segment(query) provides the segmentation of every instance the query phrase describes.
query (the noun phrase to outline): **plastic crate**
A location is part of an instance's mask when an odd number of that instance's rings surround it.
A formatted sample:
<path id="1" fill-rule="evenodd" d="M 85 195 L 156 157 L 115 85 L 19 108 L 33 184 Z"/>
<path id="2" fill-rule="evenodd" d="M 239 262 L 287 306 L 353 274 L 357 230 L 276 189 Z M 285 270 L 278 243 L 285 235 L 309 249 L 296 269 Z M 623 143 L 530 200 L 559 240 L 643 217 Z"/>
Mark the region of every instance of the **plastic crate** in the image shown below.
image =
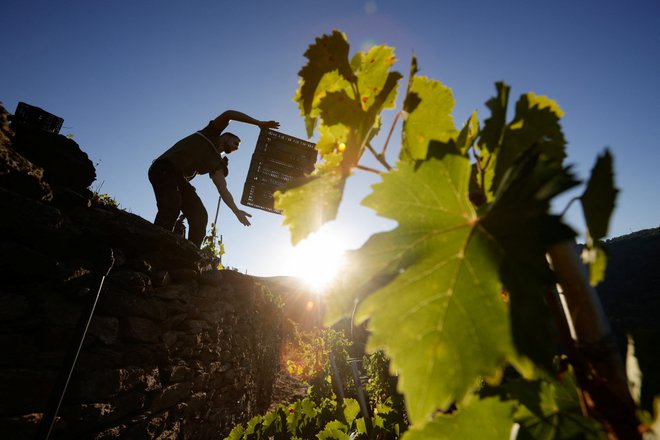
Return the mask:
<path id="1" fill-rule="evenodd" d="M 40 129 L 58 134 L 63 124 L 63 118 L 58 117 L 38 107 L 27 104 L 23 102 L 19 102 L 16 109 L 15 113 L 12 118 L 12 124 L 19 124 Z"/>
<path id="2" fill-rule="evenodd" d="M 250 164 L 247 180 L 257 180 L 271 185 L 278 186 L 284 185 L 294 178 L 299 177 L 304 175 L 306 170 L 300 168 L 288 166 L 287 164 L 270 158 L 263 154 L 255 153 Z"/>
<path id="3" fill-rule="evenodd" d="M 293 167 L 300 167 L 308 172 L 312 171 L 317 158 L 317 151 L 314 147 L 314 143 L 306 141 L 281 133 L 270 130 L 263 130 L 260 134 L 255 149 L 255 153 L 262 153 L 273 159 Z"/>
<path id="4" fill-rule="evenodd" d="M 317 158 L 317 152 L 314 144 L 288 135 L 270 130 L 262 130 L 258 139 L 245 183 L 241 200 L 241 204 L 274 213 L 281 213 L 274 206 L 273 194 L 293 180 L 301 177 L 312 172 Z"/>
<path id="5" fill-rule="evenodd" d="M 282 211 L 274 209 L 274 194 L 278 189 L 278 187 L 271 185 L 261 183 L 257 181 L 250 181 L 245 183 L 241 200 L 241 204 L 251 207 L 274 213 L 280 214 Z"/>

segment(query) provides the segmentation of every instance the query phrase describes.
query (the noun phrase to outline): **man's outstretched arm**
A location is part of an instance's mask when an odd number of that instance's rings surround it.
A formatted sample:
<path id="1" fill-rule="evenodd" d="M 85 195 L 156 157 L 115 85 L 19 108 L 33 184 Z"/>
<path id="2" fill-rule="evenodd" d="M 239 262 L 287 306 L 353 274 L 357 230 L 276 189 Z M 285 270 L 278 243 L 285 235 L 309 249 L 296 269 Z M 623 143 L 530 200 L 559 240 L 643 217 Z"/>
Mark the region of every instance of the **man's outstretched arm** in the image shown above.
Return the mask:
<path id="1" fill-rule="evenodd" d="M 226 180 L 222 171 L 218 170 L 210 176 L 219 192 L 220 196 L 225 203 L 232 211 L 241 223 L 246 226 L 251 226 L 248 217 L 251 217 L 251 214 L 241 210 L 237 207 L 231 194 L 228 190 Z"/>
<path id="2" fill-rule="evenodd" d="M 218 130 L 224 130 L 231 120 L 255 125 L 261 128 L 270 128 L 275 129 L 279 128 L 279 122 L 271 120 L 272 121 L 264 121 L 258 120 L 244 113 L 233 110 L 227 110 L 211 121 L 211 125 Z"/>

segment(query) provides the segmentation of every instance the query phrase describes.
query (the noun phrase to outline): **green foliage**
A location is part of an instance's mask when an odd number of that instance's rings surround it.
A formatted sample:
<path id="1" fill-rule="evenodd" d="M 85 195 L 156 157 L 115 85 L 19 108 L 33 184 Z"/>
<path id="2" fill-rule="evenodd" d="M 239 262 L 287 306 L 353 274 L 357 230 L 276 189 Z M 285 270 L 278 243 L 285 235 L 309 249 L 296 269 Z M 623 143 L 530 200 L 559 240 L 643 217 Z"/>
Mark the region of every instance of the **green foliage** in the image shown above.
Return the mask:
<path id="1" fill-rule="evenodd" d="M 107 194 L 103 193 L 94 192 L 92 198 L 93 203 L 99 204 L 104 206 L 108 206 L 116 208 L 120 208 L 119 204 L 115 198 Z"/>
<path id="2" fill-rule="evenodd" d="M 281 405 L 276 409 L 262 416 L 256 416 L 247 423 L 247 427 L 238 424 L 225 440 L 276 439 L 312 439 L 329 440 L 368 439 L 367 434 L 360 427 L 365 426 L 364 418 L 358 417 L 359 403 L 353 399 L 345 399 L 341 406 L 335 400 L 326 399 L 317 403 L 307 398 L 286 406 Z M 383 426 L 384 431 L 389 427 Z"/>
<path id="3" fill-rule="evenodd" d="M 348 61 L 349 46 L 344 35 L 335 30 L 331 35 L 325 35 L 317 39 L 304 54 L 308 61 L 299 73 L 301 80 L 294 99 L 299 104 L 310 137 L 319 121 L 322 138 L 317 147 L 324 161 L 306 181 L 275 194 L 275 207 L 282 210 L 285 217 L 284 223 L 290 227 L 292 243 L 295 244 L 327 222 L 334 219 L 343 194 L 346 179 L 350 176 L 370 141 L 377 133 L 380 127 L 380 114 L 383 109 L 394 107 L 400 73 L 388 70 L 396 60 L 392 47 L 375 46 L 367 52 L 358 52 Z"/>
<path id="4" fill-rule="evenodd" d="M 505 306 L 499 295 L 497 273 L 497 244 L 487 230 L 479 225 L 477 216 L 466 195 L 471 164 L 464 158 L 453 154 L 446 163 L 434 160 L 422 164 L 416 172 L 412 163 L 400 163 L 398 169 L 383 176 L 383 181 L 363 203 L 375 209 L 381 215 L 399 220 L 399 227 L 392 231 L 374 235 L 359 251 L 359 259 L 370 263 L 360 271 L 367 281 L 384 268 L 402 273 L 389 284 L 365 300 L 358 312 L 357 320 L 370 318 L 369 327 L 373 334 L 369 341 L 370 349 L 385 349 L 392 360 L 392 367 L 401 373 L 400 388 L 403 393 L 420 396 L 407 404 L 412 422 L 422 420 L 437 407 L 445 408 L 472 388 L 480 376 L 494 374 L 500 364 L 513 353 Z M 424 354 L 425 363 L 410 353 Z M 456 337 L 464 331 L 470 339 Z M 396 333 L 386 330 L 396 327 Z M 433 380 L 441 376 L 447 380 Z M 443 193 L 436 188 L 447 188 Z M 412 340 L 410 335 L 419 335 Z"/>
<path id="5" fill-rule="evenodd" d="M 308 59 L 294 100 L 299 103 L 310 136 L 317 127 L 321 138 L 317 145 L 323 160 L 311 177 L 276 196 L 276 206 L 282 209 L 294 244 L 336 216 L 346 180 L 357 167 L 364 151 L 370 151 L 386 170 L 363 204 L 399 224 L 395 229 L 373 235 L 362 247 L 350 254 L 345 276 L 329 297 L 327 324 L 350 315 L 357 302 L 356 320 L 367 322 L 370 333 L 368 349 L 384 351 L 398 377 L 398 390 L 404 394 L 412 428 L 404 438 L 507 438 L 513 426 L 518 426 L 520 438 L 573 438 L 575 433 L 585 438 L 598 438 L 603 433 L 597 421 L 580 417 L 575 382 L 550 380 L 557 372 L 552 362 L 560 352 L 545 294 L 554 286 L 554 277 L 545 257 L 549 245 L 575 237 L 573 231 L 549 211 L 552 199 L 579 183 L 564 163 L 566 142 L 560 124 L 563 112 L 552 99 L 532 93 L 523 94 L 516 103 L 512 120 L 507 121 L 510 87 L 501 82 L 496 84 L 496 95 L 485 103 L 492 114 L 481 125 L 475 111 L 461 129 L 455 128 L 451 112 L 455 102 L 450 89 L 439 82 L 418 75 L 417 59 L 413 58 L 402 110 L 403 126 L 399 161 L 393 168 L 370 144 L 380 127 L 380 112 L 394 106 L 400 73 L 389 70 L 396 59 L 392 47 L 378 46 L 350 57 L 346 37 L 337 31 L 317 39 L 305 54 Z M 594 243 L 605 235 L 615 198 L 611 157 L 608 152 L 598 160 L 582 200 L 590 237 Z M 487 383 L 498 383 L 509 365 L 516 367 L 519 379 L 506 381 L 498 398 L 474 394 Z M 335 424 L 322 428 L 330 438 L 339 438 L 352 431 Z M 591 263 L 603 267 L 603 259 L 597 255 Z M 372 419 L 374 431 L 382 415 L 377 413 Z"/>
<path id="6" fill-rule="evenodd" d="M 226 440 L 277 439 L 330 439 L 339 440 L 350 439 L 355 440 L 375 438 L 382 439 L 397 439 L 405 429 L 400 416 L 392 407 L 384 403 L 377 406 L 374 414 L 368 420 L 361 414 L 359 402 L 352 398 L 345 398 L 340 405 L 336 399 L 325 398 L 317 399 L 309 397 L 287 405 L 280 405 L 276 409 L 265 414 L 252 418 L 245 426 L 239 425 L 233 428 Z"/>
<path id="7" fill-rule="evenodd" d="M 339 373 L 339 379 L 344 386 L 348 395 L 355 395 L 355 387 L 352 380 L 348 362 L 351 343 L 345 336 L 343 332 L 332 329 L 316 329 L 306 332 L 296 331 L 296 347 L 294 351 L 298 354 L 294 359 L 287 359 L 287 369 L 289 373 L 306 381 L 311 385 L 310 396 L 314 401 L 319 402 L 327 398 L 334 398 L 334 391 L 332 387 L 332 378 L 333 374 Z M 331 369 L 330 356 L 334 357 L 337 368 L 336 372 Z"/>
<path id="8" fill-rule="evenodd" d="M 614 186 L 613 158 L 607 149 L 604 154 L 599 156 L 591 172 L 591 176 L 584 192 L 580 198 L 587 226 L 587 240 L 583 255 L 584 262 L 589 263 L 591 284 L 595 285 L 604 279 L 606 262 L 606 254 L 599 241 L 606 236 L 610 217 L 614 209 L 616 196 L 619 190 Z"/>
<path id="9" fill-rule="evenodd" d="M 431 80 L 423 76 L 415 76 L 417 63 L 414 58 L 411 70 L 415 73 L 411 76 L 404 107 L 406 114 L 403 125 L 403 147 L 401 151 L 401 158 L 407 160 L 420 160 L 426 158 L 428 145 L 431 140 L 445 141 L 455 135 L 456 131 L 451 113 L 454 105 L 453 95 L 450 89 L 436 80 Z"/>
<path id="10" fill-rule="evenodd" d="M 459 408 L 454 415 L 439 415 L 432 421 L 421 428 L 414 428 L 407 432 L 403 439 L 408 440 L 444 439 L 485 440 L 499 440 L 508 438 L 513 424 L 511 418 L 513 411 L 513 405 L 508 402 L 502 402 L 494 397 L 481 400 L 476 400 L 471 402 L 463 408 Z"/>
<path id="11" fill-rule="evenodd" d="M 221 262 L 222 255 L 224 255 L 225 251 L 224 245 L 222 241 L 222 237 L 218 238 L 217 230 L 215 223 L 211 223 L 211 227 L 210 234 L 204 237 L 201 244 L 201 250 L 209 252 L 219 258 L 220 262 L 218 264 L 217 269 L 221 270 L 225 268 L 224 267 Z"/>

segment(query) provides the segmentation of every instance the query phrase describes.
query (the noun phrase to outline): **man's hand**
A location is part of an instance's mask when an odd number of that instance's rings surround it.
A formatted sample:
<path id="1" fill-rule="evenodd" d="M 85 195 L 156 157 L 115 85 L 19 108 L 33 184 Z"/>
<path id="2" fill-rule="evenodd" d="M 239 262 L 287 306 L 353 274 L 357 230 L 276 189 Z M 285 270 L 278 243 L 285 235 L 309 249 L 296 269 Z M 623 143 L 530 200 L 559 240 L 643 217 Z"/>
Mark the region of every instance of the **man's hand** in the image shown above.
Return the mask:
<path id="1" fill-rule="evenodd" d="M 251 217 L 251 214 L 241 210 L 237 210 L 236 214 L 235 212 L 237 218 L 242 224 L 246 226 L 250 226 L 251 224 L 248 219 L 248 217 Z"/>
<path id="2" fill-rule="evenodd" d="M 279 128 L 279 122 L 270 120 L 272 121 L 260 121 L 258 125 L 261 129 L 267 128 L 271 129 L 275 129 Z"/>

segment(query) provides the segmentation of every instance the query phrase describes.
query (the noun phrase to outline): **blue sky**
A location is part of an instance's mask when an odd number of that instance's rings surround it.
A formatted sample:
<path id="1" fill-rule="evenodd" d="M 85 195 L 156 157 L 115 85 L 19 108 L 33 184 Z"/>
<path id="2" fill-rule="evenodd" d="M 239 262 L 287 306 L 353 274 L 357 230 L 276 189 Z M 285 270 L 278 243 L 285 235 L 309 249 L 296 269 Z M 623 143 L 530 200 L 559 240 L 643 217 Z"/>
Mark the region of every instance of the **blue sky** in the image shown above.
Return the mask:
<path id="1" fill-rule="evenodd" d="M 302 54 L 315 38 L 336 29 L 346 33 L 353 52 L 374 43 L 395 46 L 398 61 L 394 68 L 407 75 L 412 52 L 417 55 L 422 73 L 451 87 L 456 101 L 454 120 L 459 127 L 476 108 L 482 122 L 488 115 L 483 103 L 494 94 L 494 81 L 505 80 L 512 88 L 512 100 L 529 91 L 554 98 L 565 112 L 563 126 L 568 142 L 568 158 L 578 176 L 586 179 L 597 155 L 609 146 L 614 156 L 620 194 L 610 229 L 611 237 L 660 226 L 660 151 L 660 0 L 550 1 L 384 1 L 301 1 L 275 2 L 75 0 L 53 1 L 16 0 L 4 2 L 0 23 L 5 39 L 0 65 L 2 84 L 0 99 L 11 113 L 22 100 L 64 118 L 63 134 L 71 133 L 97 166 L 98 179 L 92 187 L 114 196 L 125 209 L 152 221 L 156 203 L 145 172 L 153 159 L 181 138 L 203 127 L 207 121 L 227 109 L 239 110 L 259 119 L 278 119 L 282 132 L 305 139 L 304 123 L 292 98 L 298 83 L 297 73 L 306 61 Z M 219 226 L 227 251 L 223 262 L 251 274 L 267 276 L 295 273 L 288 233 L 279 216 L 246 207 L 253 215 L 251 228 L 242 227 L 226 207 L 220 207 Z M 356 248 L 372 233 L 395 225 L 357 205 L 378 177 L 361 173 L 350 179 L 338 220 L 326 227 L 337 243 Z M 238 202 L 258 133 L 257 127 L 233 122 L 228 129 L 242 137 L 241 149 L 230 156 L 229 188 Z M 206 175 L 193 181 L 212 218 L 219 196 Z M 577 205 L 570 209 L 567 220 L 581 233 L 583 229 Z M 386 128 L 392 123 L 395 112 L 390 110 L 384 119 Z M 557 211 L 563 207 L 573 193 L 558 201 Z M 385 142 L 383 133 L 373 145 Z"/>

